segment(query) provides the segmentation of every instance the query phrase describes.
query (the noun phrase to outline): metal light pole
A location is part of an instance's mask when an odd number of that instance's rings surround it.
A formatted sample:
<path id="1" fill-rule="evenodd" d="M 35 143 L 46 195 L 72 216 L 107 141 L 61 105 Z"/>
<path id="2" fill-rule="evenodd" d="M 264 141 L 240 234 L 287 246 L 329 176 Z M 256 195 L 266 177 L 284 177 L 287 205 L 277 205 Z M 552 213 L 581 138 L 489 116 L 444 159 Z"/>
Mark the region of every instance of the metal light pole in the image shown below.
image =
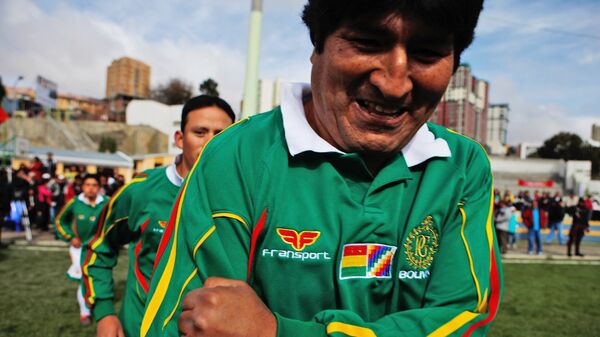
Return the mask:
<path id="1" fill-rule="evenodd" d="M 257 113 L 258 79 L 259 63 L 260 41 L 262 14 L 262 0 L 252 0 L 249 34 L 248 51 L 245 79 L 242 113 L 242 119 L 253 115 Z"/>

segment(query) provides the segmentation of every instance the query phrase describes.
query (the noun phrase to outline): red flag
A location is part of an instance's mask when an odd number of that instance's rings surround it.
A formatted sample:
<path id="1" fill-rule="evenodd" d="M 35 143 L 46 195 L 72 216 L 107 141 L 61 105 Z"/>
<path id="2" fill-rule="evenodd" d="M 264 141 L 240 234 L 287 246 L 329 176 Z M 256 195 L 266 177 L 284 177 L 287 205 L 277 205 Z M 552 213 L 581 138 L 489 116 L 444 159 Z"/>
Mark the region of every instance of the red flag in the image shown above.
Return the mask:
<path id="1" fill-rule="evenodd" d="M 0 107 L 0 124 L 4 122 L 10 118 L 10 116 L 6 113 L 2 107 Z"/>

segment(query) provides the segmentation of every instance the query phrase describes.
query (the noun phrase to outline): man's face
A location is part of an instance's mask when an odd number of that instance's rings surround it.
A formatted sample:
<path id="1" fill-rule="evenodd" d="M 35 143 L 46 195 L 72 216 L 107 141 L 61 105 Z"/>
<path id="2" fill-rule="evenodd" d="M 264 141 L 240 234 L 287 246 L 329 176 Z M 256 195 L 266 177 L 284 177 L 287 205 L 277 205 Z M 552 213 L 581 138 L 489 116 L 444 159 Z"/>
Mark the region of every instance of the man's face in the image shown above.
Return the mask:
<path id="1" fill-rule="evenodd" d="M 225 111 L 215 106 L 210 106 L 190 111 L 187 117 L 187 122 L 183 132 L 178 131 L 175 135 L 176 145 L 183 150 L 183 159 L 187 167 L 191 169 L 205 144 L 217 134 L 233 123 Z"/>
<path id="2" fill-rule="evenodd" d="M 98 193 L 99 189 L 99 184 L 97 180 L 89 178 L 89 179 L 84 179 L 82 187 L 82 191 L 85 197 L 89 199 L 95 199 Z"/>
<path id="3" fill-rule="evenodd" d="M 358 23 L 343 26 L 328 36 L 321 54 L 314 53 L 311 57 L 312 67 L 312 105 L 307 105 L 307 118 L 320 136 L 342 151 L 379 156 L 385 156 L 400 151 L 432 114 L 445 90 L 453 72 L 454 55 L 451 36 L 445 31 L 428 26 L 418 21 L 392 14 L 382 22 Z"/>

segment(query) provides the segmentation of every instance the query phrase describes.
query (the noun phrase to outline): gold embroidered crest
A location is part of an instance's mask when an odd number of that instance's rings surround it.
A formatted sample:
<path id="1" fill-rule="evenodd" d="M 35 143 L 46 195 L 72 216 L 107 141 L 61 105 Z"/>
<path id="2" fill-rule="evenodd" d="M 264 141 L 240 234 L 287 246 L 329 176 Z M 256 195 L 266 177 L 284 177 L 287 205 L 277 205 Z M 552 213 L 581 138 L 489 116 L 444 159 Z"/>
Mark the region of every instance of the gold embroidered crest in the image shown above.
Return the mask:
<path id="1" fill-rule="evenodd" d="M 412 268 L 425 270 L 430 267 L 439 244 L 438 237 L 438 233 L 434 225 L 432 216 L 427 216 L 420 225 L 414 228 L 405 239 L 404 247 L 405 249 L 406 259 Z"/>

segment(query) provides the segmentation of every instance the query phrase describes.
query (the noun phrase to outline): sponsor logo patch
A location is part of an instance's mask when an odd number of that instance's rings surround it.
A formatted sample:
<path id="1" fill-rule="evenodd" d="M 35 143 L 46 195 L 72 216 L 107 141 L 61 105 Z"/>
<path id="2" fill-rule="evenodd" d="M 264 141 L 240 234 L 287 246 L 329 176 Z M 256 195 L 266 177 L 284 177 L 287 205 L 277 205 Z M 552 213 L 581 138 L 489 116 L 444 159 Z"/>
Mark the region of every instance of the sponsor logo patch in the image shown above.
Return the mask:
<path id="1" fill-rule="evenodd" d="M 406 238 L 403 246 L 406 256 L 406 260 L 413 269 L 420 270 L 425 270 L 429 268 L 437 251 L 439 243 L 438 240 L 439 236 L 437 230 L 433 224 L 433 219 L 431 216 L 427 216 L 427 218 L 418 226 L 413 229 Z"/>
<path id="2" fill-rule="evenodd" d="M 293 249 L 297 251 L 302 251 L 307 246 L 314 244 L 320 235 L 320 231 L 303 231 L 299 233 L 293 229 L 277 228 L 276 230 L 278 234 L 284 242 L 292 246 Z"/>
<path id="3" fill-rule="evenodd" d="M 328 252 L 312 252 L 304 251 L 305 248 L 315 243 L 320 236 L 320 231 L 301 231 L 299 234 L 296 230 L 283 228 L 277 228 L 276 231 L 283 242 L 291 246 L 294 250 L 264 248 L 261 253 L 262 257 L 265 257 L 304 261 L 309 261 L 330 260 L 331 258 Z"/>
<path id="4" fill-rule="evenodd" d="M 89 220 L 91 221 L 95 221 L 96 220 L 96 216 L 90 216 Z"/>
<path id="5" fill-rule="evenodd" d="M 86 217 L 85 216 L 84 214 L 80 214 L 79 216 L 78 214 L 78 219 L 81 220 L 82 220 Z"/>
<path id="6" fill-rule="evenodd" d="M 365 278 L 391 278 L 391 268 L 394 255 L 397 247 L 379 244 L 370 244 L 348 244 L 344 245 L 340 266 L 340 279 Z"/>
<path id="7" fill-rule="evenodd" d="M 166 221 L 158 221 L 159 226 L 164 229 L 166 227 L 167 223 Z"/>

